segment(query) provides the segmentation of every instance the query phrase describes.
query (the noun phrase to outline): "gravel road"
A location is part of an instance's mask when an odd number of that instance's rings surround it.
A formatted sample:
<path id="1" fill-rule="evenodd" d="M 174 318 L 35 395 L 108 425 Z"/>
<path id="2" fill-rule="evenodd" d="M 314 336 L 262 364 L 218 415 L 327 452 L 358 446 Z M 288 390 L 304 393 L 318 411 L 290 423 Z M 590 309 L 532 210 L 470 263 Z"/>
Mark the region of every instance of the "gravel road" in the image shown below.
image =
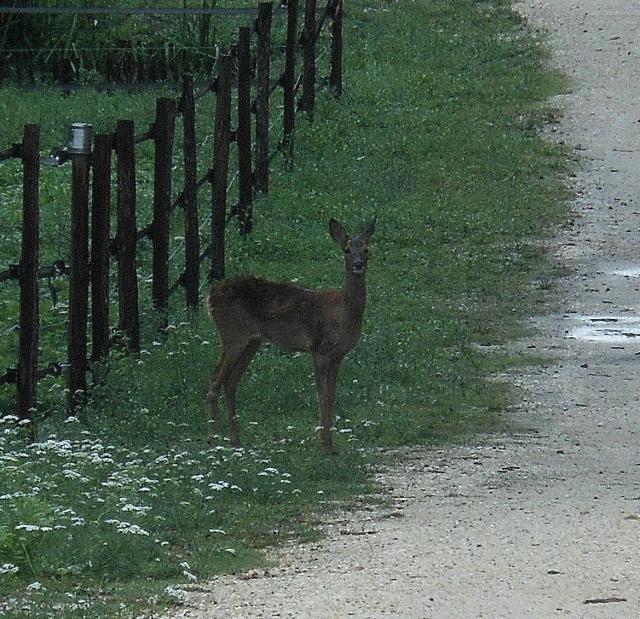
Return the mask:
<path id="1" fill-rule="evenodd" d="M 224 577 L 199 586 L 172 617 L 209 618 L 413 618 L 590 617 L 640 618 L 640 255 L 637 248 L 640 225 L 640 6 L 636 0 L 522 0 L 515 5 L 528 16 L 533 27 L 548 29 L 556 63 L 573 79 L 572 92 L 554 101 L 564 112 L 562 123 L 549 133 L 577 148 L 585 163 L 572 183 L 577 194 L 574 220 L 549 244 L 567 270 L 548 314 L 534 320 L 534 335 L 517 346 L 556 359 L 549 369 L 534 367 L 510 378 L 524 390 L 523 404 L 512 412 L 518 433 L 481 438 L 474 445 L 407 453 L 400 466 L 384 475 L 395 502 L 394 509 L 343 514 L 331 525 L 323 542 L 278 551 L 278 567 L 245 575 Z"/>

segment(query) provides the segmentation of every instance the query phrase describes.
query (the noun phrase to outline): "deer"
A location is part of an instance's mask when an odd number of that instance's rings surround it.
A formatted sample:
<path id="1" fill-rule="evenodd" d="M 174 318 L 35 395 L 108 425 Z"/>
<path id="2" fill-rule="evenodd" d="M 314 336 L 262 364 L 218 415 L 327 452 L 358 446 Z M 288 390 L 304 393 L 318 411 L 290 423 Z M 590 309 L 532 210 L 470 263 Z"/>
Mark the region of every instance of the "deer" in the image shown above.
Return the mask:
<path id="1" fill-rule="evenodd" d="M 350 238 L 341 223 L 334 219 L 329 220 L 329 232 L 344 254 L 346 276 L 343 289 L 313 290 L 285 282 L 273 281 L 250 275 L 228 279 L 212 285 L 206 297 L 207 309 L 218 330 L 221 346 L 220 356 L 212 375 L 208 394 L 209 408 L 209 443 L 213 441 L 213 429 L 218 419 L 220 394 L 223 389 L 227 413 L 229 440 L 234 447 L 241 447 L 236 417 L 236 392 L 243 375 L 262 344 L 267 343 L 285 351 L 309 353 L 312 358 L 318 397 L 321 445 L 324 451 L 331 454 L 337 453 L 332 440 L 332 430 L 338 372 L 344 357 L 354 348 L 361 334 L 366 298 L 366 276 L 369 244 L 378 220 L 374 218 L 357 236 Z"/>

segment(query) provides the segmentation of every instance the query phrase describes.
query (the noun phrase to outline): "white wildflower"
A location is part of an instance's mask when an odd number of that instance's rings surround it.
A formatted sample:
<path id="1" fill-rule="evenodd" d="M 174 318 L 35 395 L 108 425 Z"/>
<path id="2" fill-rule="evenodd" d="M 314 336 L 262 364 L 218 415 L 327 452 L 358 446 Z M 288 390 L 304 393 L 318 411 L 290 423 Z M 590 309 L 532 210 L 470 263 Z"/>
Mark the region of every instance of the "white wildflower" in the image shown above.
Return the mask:
<path id="1" fill-rule="evenodd" d="M 62 473 L 65 478 L 70 479 L 78 479 L 82 478 L 82 475 L 78 472 L 72 469 L 64 469 Z"/>
<path id="2" fill-rule="evenodd" d="M 186 601 L 186 594 L 184 590 L 168 585 L 165 589 L 165 593 L 174 600 L 175 603 L 181 604 Z"/>
<path id="3" fill-rule="evenodd" d="M 105 524 L 113 524 L 116 528 L 119 533 L 136 535 L 149 536 L 149 532 L 145 530 L 138 525 L 120 521 L 116 519 L 105 520 Z"/>
<path id="4" fill-rule="evenodd" d="M 208 485 L 209 489 L 216 491 L 222 490 L 228 488 L 229 488 L 230 484 L 228 482 L 224 481 L 220 481 L 216 483 L 211 483 Z"/>
<path id="5" fill-rule="evenodd" d="M 152 509 L 150 506 L 143 505 L 125 504 L 121 509 L 121 511 L 126 512 L 133 512 L 143 514 L 145 514 Z"/>

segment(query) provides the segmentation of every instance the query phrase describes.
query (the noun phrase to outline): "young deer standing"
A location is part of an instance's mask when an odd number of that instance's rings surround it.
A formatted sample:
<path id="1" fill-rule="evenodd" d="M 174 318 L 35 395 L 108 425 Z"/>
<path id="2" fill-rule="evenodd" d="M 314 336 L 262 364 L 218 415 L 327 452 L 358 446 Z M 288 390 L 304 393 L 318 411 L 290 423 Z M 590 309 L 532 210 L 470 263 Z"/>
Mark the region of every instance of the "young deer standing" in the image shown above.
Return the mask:
<path id="1" fill-rule="evenodd" d="M 209 436 L 213 433 L 213 425 L 217 419 L 220 390 L 224 390 L 231 444 L 240 445 L 235 403 L 237 387 L 250 362 L 263 342 L 272 344 L 284 350 L 309 352 L 313 359 L 319 402 L 322 447 L 326 452 L 335 453 L 331 434 L 338 370 L 345 355 L 353 348 L 360 336 L 366 299 L 365 279 L 367 263 L 367 246 L 374 232 L 376 222 L 375 218 L 357 237 L 349 238 L 339 221 L 331 219 L 329 223 L 330 234 L 343 251 L 345 257 L 346 281 L 342 290 L 310 290 L 286 283 L 275 282 L 251 276 L 232 279 L 213 285 L 207 296 L 207 306 L 219 332 L 222 348 L 220 358 L 212 376 L 208 397 L 210 407 Z"/>

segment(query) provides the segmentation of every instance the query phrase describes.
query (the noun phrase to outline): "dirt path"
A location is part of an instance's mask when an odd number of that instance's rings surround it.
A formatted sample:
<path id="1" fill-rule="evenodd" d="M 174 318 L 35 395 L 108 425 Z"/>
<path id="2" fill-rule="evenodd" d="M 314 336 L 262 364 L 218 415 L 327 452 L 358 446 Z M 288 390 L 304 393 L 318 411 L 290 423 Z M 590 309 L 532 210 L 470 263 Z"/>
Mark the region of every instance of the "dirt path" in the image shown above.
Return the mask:
<path id="1" fill-rule="evenodd" d="M 522 408 L 514 413 L 522 433 L 490 438 L 471 446 L 409 454 L 402 467 L 389 475 L 398 508 L 385 514 L 361 511 L 332 524 L 326 541 L 283 551 L 279 568 L 242 577 L 225 577 L 201 587 L 173 617 L 423 618 L 514 617 L 550 617 L 554 616 L 636 618 L 640 615 L 640 252 L 640 8 L 636 0 L 523 0 L 517 5 L 536 24 L 549 29 L 558 64 L 574 79 L 574 91 L 556 102 L 566 111 L 558 136 L 579 148 L 587 160 L 577 179 L 576 222 L 552 246 L 571 274 L 559 285 L 558 313 L 536 319 L 536 336 L 521 345 L 557 359 L 556 366 L 516 377 L 527 394 Z"/>

